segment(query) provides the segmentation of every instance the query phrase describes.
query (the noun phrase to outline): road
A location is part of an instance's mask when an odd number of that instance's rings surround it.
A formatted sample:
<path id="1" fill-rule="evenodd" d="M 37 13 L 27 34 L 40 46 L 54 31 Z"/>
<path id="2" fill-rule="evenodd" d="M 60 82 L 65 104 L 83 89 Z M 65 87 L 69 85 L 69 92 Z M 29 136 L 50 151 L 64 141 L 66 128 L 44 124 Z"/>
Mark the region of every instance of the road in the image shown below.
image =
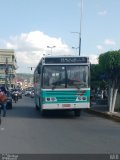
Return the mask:
<path id="1" fill-rule="evenodd" d="M 2 118 L 2 123 L 0 127 L 0 153 L 120 153 L 120 124 L 116 122 L 99 117 L 83 112 L 80 118 L 75 118 L 73 113 L 65 113 L 52 112 L 52 114 L 48 113 L 46 117 L 42 118 L 39 112 L 35 110 L 34 105 L 34 100 L 29 97 L 24 97 L 17 102 L 19 103 L 13 103 L 13 109 L 7 111 L 7 117 Z"/>

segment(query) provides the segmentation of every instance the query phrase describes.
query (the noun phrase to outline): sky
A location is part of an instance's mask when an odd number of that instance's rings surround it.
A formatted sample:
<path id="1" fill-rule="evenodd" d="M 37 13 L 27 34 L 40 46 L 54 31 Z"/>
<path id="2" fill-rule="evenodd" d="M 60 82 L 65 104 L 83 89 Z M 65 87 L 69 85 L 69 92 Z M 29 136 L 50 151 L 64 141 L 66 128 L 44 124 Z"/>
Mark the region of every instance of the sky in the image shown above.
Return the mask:
<path id="1" fill-rule="evenodd" d="M 96 63 L 99 55 L 108 51 L 120 49 L 120 10 L 120 0 L 0 0 L 0 21 L 1 19 L 0 28 L 0 49 L 14 49 L 17 60 L 18 70 L 17 68 L 17 73 L 33 73 L 35 67 L 36 67 L 42 56 L 47 55 L 51 55 L 55 56 L 60 55 L 79 55 L 79 36 L 81 32 L 81 56 L 86 56 L 90 58 L 90 63 Z M 34 67 L 31 72 L 30 67 Z"/>

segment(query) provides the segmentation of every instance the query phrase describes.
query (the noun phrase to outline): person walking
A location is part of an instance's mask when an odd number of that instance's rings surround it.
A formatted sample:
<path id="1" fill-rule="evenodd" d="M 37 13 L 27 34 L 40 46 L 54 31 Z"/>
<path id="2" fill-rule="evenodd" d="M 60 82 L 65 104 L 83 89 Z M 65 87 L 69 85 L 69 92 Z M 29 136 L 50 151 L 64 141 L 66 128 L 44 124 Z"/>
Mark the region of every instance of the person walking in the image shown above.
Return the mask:
<path id="1" fill-rule="evenodd" d="M 1 124 L 1 106 L 0 108 L 0 126 Z"/>
<path id="2" fill-rule="evenodd" d="M 5 88 L 3 87 L 4 86 L 0 87 L 0 103 L 1 107 L 3 110 L 3 117 L 7 116 L 6 115 L 6 109 L 7 111 L 6 107 L 6 103 L 7 99 L 6 93 L 7 93 Z"/>

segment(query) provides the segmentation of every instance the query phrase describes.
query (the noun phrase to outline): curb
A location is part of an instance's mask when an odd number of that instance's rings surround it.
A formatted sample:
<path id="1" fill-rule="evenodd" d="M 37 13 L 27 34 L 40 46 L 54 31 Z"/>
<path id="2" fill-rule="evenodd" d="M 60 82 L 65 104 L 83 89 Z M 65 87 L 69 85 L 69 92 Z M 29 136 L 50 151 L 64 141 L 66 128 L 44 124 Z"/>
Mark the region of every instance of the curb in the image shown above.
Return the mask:
<path id="1" fill-rule="evenodd" d="M 111 114 L 106 112 L 102 112 L 91 109 L 86 109 L 85 111 L 88 113 L 96 115 L 100 117 L 101 117 L 112 120 L 118 122 L 120 122 L 120 117 L 114 114 Z"/>

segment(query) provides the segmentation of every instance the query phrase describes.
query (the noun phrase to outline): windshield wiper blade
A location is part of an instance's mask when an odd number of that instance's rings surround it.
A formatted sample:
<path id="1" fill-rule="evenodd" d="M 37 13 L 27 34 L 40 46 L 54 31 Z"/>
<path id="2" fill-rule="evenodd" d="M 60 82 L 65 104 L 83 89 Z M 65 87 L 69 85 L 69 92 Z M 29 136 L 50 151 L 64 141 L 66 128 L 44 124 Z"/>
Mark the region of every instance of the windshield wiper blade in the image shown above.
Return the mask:
<path id="1" fill-rule="evenodd" d="M 58 86 L 65 85 L 65 79 L 63 79 L 52 83 L 52 89 L 55 89 L 57 85 Z"/>
<path id="2" fill-rule="evenodd" d="M 54 90 L 56 88 L 57 84 L 56 85 L 52 85 L 52 90 Z"/>
<path id="3" fill-rule="evenodd" d="M 82 87 L 87 87 L 87 83 L 86 82 L 82 82 L 79 80 L 69 80 L 67 81 L 68 85 L 73 86 L 74 86 L 78 89 L 80 89 Z"/>

